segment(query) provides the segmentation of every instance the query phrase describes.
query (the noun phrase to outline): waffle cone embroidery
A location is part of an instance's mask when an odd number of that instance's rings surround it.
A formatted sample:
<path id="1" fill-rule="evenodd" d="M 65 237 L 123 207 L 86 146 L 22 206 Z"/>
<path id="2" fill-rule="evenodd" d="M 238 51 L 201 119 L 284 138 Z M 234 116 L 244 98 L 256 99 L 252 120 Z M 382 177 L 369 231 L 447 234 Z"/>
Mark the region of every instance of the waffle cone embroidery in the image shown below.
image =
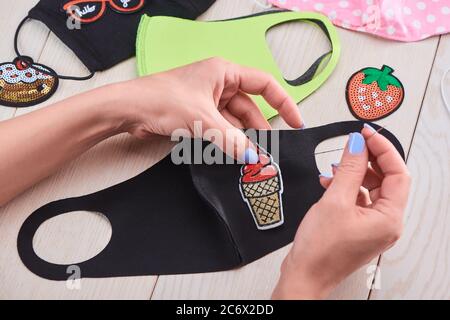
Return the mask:
<path id="1" fill-rule="evenodd" d="M 267 153 L 259 153 L 259 163 L 243 165 L 241 169 L 240 185 L 240 189 L 243 200 L 246 202 L 258 229 L 263 230 L 274 228 L 281 225 L 284 221 L 282 205 L 282 197 L 283 187 L 281 175 L 279 167 L 273 160 L 271 155 Z"/>
<path id="2" fill-rule="evenodd" d="M 4 63 L 0 64 L 0 105 L 15 107 L 28 107 L 42 102 L 50 98 L 56 90 L 59 82 L 54 71 L 47 67 L 33 62 L 31 58 L 25 57 L 18 57 L 11 63 Z"/>
<path id="3" fill-rule="evenodd" d="M 390 66 L 383 65 L 381 69 L 370 67 L 362 69 L 353 74 L 347 83 L 346 94 L 346 99 L 351 112 L 358 119 L 364 121 L 376 121 L 388 116 L 397 110 L 402 104 L 404 97 L 404 86 L 393 74 L 394 70 Z"/>

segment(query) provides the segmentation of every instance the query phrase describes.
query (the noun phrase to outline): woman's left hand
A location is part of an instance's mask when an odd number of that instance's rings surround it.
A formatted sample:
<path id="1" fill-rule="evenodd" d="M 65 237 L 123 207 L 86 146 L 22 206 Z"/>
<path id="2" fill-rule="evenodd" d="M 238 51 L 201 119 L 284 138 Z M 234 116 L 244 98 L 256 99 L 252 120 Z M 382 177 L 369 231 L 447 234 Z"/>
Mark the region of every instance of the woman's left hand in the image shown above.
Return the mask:
<path id="1" fill-rule="evenodd" d="M 302 299 L 325 298 L 344 279 L 352 273 L 395 244 L 401 235 L 403 224 L 403 217 L 407 203 L 411 179 L 404 161 L 391 142 L 367 125 L 361 133 L 355 132 L 350 135 L 339 166 L 333 169 L 334 177 L 320 176 L 320 182 L 326 191 L 320 200 L 310 208 L 299 226 L 292 248 L 282 264 L 280 280 L 273 294 L 273 298 L 282 299 Z"/>

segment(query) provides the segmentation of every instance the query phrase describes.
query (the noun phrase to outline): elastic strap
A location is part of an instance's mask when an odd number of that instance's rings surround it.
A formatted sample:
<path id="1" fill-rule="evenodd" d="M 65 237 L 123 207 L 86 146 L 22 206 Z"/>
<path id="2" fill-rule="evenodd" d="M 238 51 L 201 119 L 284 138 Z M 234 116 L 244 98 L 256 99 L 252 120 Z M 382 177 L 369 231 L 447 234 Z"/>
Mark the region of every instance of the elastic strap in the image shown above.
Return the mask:
<path id="1" fill-rule="evenodd" d="M 28 20 L 28 19 L 32 19 L 28 16 L 26 16 L 19 24 L 16 30 L 14 38 L 14 48 L 16 55 L 20 58 L 24 58 L 25 60 L 29 60 L 29 58 L 25 56 L 21 55 L 21 54 L 18 48 L 18 39 L 20 31 L 23 26 Z M 47 71 L 50 75 L 56 77 L 60 79 L 65 80 L 83 81 L 91 79 L 95 74 L 95 72 L 83 77 L 69 76 L 60 75 L 55 72 L 49 71 Z M 36 71 L 42 72 L 44 71 L 40 69 Z M 33 67 L 32 64 L 31 67 Z"/>

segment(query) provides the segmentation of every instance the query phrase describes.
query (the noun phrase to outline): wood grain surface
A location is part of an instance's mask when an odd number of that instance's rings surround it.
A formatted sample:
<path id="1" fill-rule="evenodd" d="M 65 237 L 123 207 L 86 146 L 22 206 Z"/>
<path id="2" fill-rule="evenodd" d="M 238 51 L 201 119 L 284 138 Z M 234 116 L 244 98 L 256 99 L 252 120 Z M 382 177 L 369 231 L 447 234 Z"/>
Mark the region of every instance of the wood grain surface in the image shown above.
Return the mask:
<path id="1" fill-rule="evenodd" d="M 380 289 L 371 290 L 367 284 L 372 283 L 378 259 L 356 272 L 339 286 L 330 299 L 437 298 L 449 298 L 450 286 L 450 263 L 449 234 L 450 216 L 449 115 L 442 105 L 439 90 L 439 81 L 444 70 L 450 66 L 450 37 L 436 37 L 416 43 L 403 43 L 393 42 L 350 31 L 339 29 L 342 46 L 342 54 L 338 66 L 327 82 L 308 98 L 300 103 L 299 108 L 309 128 L 329 123 L 353 119 L 345 100 L 345 86 L 348 79 L 355 71 L 367 66 L 381 67 L 384 63 L 394 68 L 396 76 L 403 82 L 406 92 L 403 106 L 395 113 L 379 122 L 396 135 L 409 155 L 408 164 L 415 181 L 405 224 L 405 233 L 399 244 L 381 258 Z M 68 289 L 65 282 L 50 281 L 38 277 L 26 269 L 19 259 L 16 246 L 17 233 L 25 218 L 43 204 L 58 199 L 88 194 L 127 180 L 155 164 L 170 150 L 171 143 L 165 138 L 142 142 L 121 134 L 105 141 L 0 209 L 0 299 L 115 299 L 268 299 L 278 278 L 280 264 L 290 247 L 288 246 L 240 269 L 225 272 L 189 275 L 129 277 L 102 279 L 82 279 L 80 289 Z M 58 263 L 75 263 L 93 256 L 105 246 L 111 234 L 111 228 L 107 220 L 97 213 L 74 212 L 49 220 L 40 228 L 33 241 L 37 252 L 48 260 Z M 287 79 L 300 75 L 321 54 L 329 49 L 327 40 L 319 29 L 305 23 L 290 23 L 270 30 L 267 41 L 280 68 Z M 33 57 L 37 62 L 49 65 L 60 74 L 81 75 L 88 73 L 76 56 L 39 22 L 32 21 L 26 24 L 20 35 L 19 45 L 24 53 Z M 0 107 L 0 120 L 6 120 L 45 106 L 73 95 L 108 83 L 122 81 L 136 77 L 135 62 L 132 58 L 84 82 L 62 81 L 58 92 L 48 101 L 32 108 L 18 109 Z M 14 2 L 14 6 L 4 6 L 0 13 L 0 27 L 3 32 L 0 53 L 4 62 L 14 59 L 13 35 L 17 25 L 37 0 L 4 0 Z M 242 16 L 261 11 L 251 0 L 219 0 L 199 19 L 212 20 Z M 342 137 L 323 142 L 316 150 L 318 167 L 323 171 L 331 171 L 330 164 L 339 160 L 340 152 L 335 150 L 343 147 L 346 138 Z M 280 118 L 272 120 L 273 128 L 289 128 Z M 447 91 L 450 99 L 450 76 L 446 83 Z"/>

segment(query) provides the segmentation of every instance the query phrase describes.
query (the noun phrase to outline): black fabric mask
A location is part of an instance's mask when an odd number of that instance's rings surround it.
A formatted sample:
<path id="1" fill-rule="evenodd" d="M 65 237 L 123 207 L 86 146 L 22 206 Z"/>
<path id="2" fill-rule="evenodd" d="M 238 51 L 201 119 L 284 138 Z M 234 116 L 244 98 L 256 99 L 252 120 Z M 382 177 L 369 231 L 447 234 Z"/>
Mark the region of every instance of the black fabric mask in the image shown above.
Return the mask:
<path id="1" fill-rule="evenodd" d="M 108 218 L 112 226 L 112 238 L 103 251 L 91 259 L 77 264 L 81 271 L 81 277 L 94 278 L 124 276 L 157 275 L 222 271 L 245 265 L 291 242 L 302 219 L 311 206 L 320 199 L 324 191 L 319 182 L 314 153 L 318 144 L 327 139 L 362 130 L 362 122 L 349 121 L 303 130 L 279 131 L 280 144 L 278 165 L 282 176 L 282 200 L 284 223 L 268 230 L 260 230 L 257 226 L 239 184 L 243 164 L 223 165 L 174 165 L 170 155 L 154 166 L 136 177 L 115 186 L 86 196 L 56 201 L 43 206 L 28 217 L 21 228 L 18 237 L 18 249 L 20 257 L 29 270 L 42 277 L 54 280 L 67 280 L 67 266 L 49 263 L 36 255 L 32 244 L 33 236 L 41 224 L 51 218 L 68 212 L 83 210 L 102 213 Z M 379 132 L 392 142 L 404 158 L 403 150 L 398 140 L 387 129 Z M 268 147 L 274 131 L 268 133 Z M 381 128 L 373 123 L 375 129 Z"/>
<path id="2" fill-rule="evenodd" d="M 17 57 L 12 61 L 0 63 L 0 105 L 19 108 L 32 106 L 47 100 L 56 92 L 60 80 L 75 80 L 80 81 L 87 80 L 93 77 L 95 72 L 105 70 L 130 57 L 135 54 L 135 43 L 139 21 L 142 13 L 150 15 L 165 15 L 191 19 L 195 19 L 212 5 L 216 0 L 65 0 L 41 0 L 21 22 L 16 30 L 14 41 L 14 47 Z M 40 20 L 67 45 L 91 72 L 90 75 L 78 77 L 59 74 L 50 67 L 35 63 L 31 57 L 21 55 L 18 44 L 19 33 L 22 27 L 30 19 Z"/>
<path id="3" fill-rule="evenodd" d="M 140 8 L 138 0 L 123 1 L 117 0 L 95 0 L 89 1 L 83 0 L 83 2 L 66 0 L 41 0 L 29 13 L 30 18 L 41 21 L 71 49 L 91 72 L 103 71 L 130 57 L 134 56 L 137 30 L 141 14 L 145 13 L 152 16 L 159 15 L 173 16 L 190 19 L 195 19 L 209 8 L 216 0 L 145 0 Z M 88 8 L 97 8 L 92 14 L 95 15 L 99 13 L 99 8 L 104 5 L 104 13 L 93 23 L 81 23 L 81 29 L 70 30 L 67 26 L 68 16 L 64 7 L 67 3 L 73 3 L 81 9 Z M 137 9 L 129 12 L 119 12 L 114 6 L 125 9 L 136 5 Z"/>

